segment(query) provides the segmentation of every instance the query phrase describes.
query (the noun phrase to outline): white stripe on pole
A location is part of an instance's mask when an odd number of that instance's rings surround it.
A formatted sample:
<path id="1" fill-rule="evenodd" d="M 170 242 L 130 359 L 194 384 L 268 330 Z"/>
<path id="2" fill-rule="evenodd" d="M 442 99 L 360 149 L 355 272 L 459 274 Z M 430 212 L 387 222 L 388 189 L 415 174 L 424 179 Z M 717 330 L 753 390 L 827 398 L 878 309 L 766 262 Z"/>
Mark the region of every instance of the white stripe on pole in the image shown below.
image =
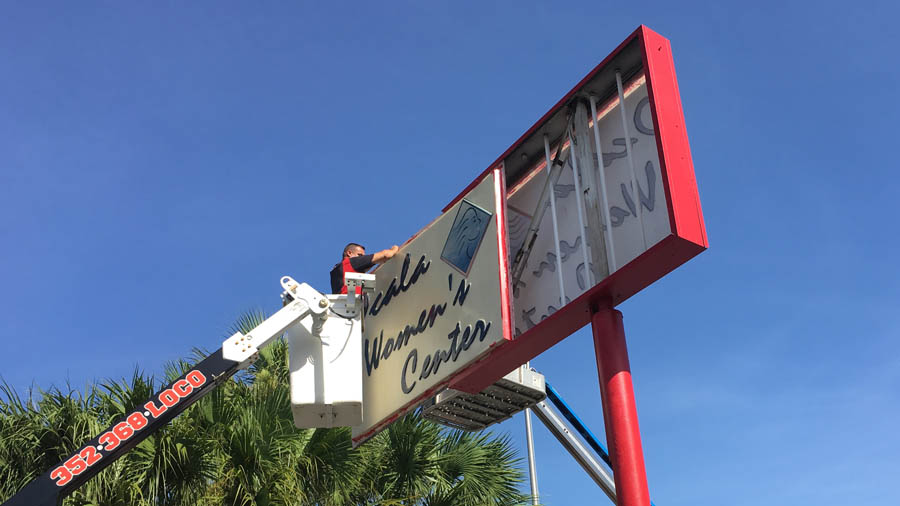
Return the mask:
<path id="1" fill-rule="evenodd" d="M 606 239 L 605 243 L 607 252 L 607 257 L 609 264 L 609 273 L 611 274 L 616 271 L 617 267 L 615 259 L 615 251 L 613 245 L 612 228 L 609 210 L 610 209 L 606 184 L 605 170 L 599 133 L 599 123 L 595 96 L 591 94 L 590 99 L 594 138 L 597 156 L 602 201 L 602 218 L 604 222 L 606 230 Z"/>
<path id="2" fill-rule="evenodd" d="M 647 249 L 647 243 L 643 219 L 642 203 L 640 197 L 640 190 L 637 183 L 636 173 L 632 155 L 631 140 L 629 132 L 621 74 L 617 70 L 616 75 L 616 79 L 622 122 L 624 131 L 627 159 L 631 173 L 632 190 L 633 192 L 637 215 L 641 227 L 644 251 Z"/>
<path id="3" fill-rule="evenodd" d="M 555 201 L 555 188 L 550 187 L 550 198 L 555 249 L 557 262 L 557 272 L 560 291 L 560 307 L 566 304 L 566 300 L 562 270 L 562 261 L 560 251 L 560 247 L 557 216 Z M 549 180 L 552 164 L 548 138 L 546 134 L 543 136 L 545 151 L 545 155 Z M 561 138 L 560 142 L 564 142 Z"/>
<path id="4" fill-rule="evenodd" d="M 580 177 L 578 166 L 574 140 L 570 135 L 570 158 L 572 161 L 573 174 L 576 194 L 576 205 L 578 212 L 579 229 L 581 233 L 583 258 L 586 274 L 586 283 L 587 287 L 591 287 L 594 283 L 592 279 L 592 270 L 588 259 L 587 248 L 587 235 L 584 223 L 583 198 L 579 179 Z"/>

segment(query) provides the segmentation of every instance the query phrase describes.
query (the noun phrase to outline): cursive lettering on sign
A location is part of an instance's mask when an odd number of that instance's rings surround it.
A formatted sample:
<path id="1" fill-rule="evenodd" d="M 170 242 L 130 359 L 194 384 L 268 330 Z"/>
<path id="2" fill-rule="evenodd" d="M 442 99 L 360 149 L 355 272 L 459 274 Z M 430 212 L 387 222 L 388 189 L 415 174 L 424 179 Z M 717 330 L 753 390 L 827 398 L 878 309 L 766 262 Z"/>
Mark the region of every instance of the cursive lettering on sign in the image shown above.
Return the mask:
<path id="1" fill-rule="evenodd" d="M 426 254 L 406 253 L 399 266 L 394 264 L 395 277 L 385 284 L 379 283 L 380 292 L 374 293 L 364 311 L 368 328 L 364 333 L 362 346 L 365 377 L 373 379 L 385 374 L 395 375 L 399 373 L 397 380 L 403 394 L 410 394 L 424 385 L 428 385 L 453 366 L 444 366 L 450 362 L 467 363 L 472 353 L 482 347 L 472 345 L 486 340 L 493 325 L 488 317 L 467 325 L 457 320 L 474 319 L 482 315 L 480 311 L 470 318 L 454 312 L 471 305 L 472 284 L 457 271 L 450 271 L 444 279 L 442 263 L 438 264 L 437 271 L 430 269 L 431 263 Z M 382 311 L 398 298 L 404 299 L 397 303 L 405 307 L 393 307 Z M 425 278 L 430 271 L 432 278 Z"/>
<path id="2" fill-rule="evenodd" d="M 611 143 L 615 146 L 621 146 L 623 151 L 604 153 L 603 154 L 604 167 L 609 167 L 616 159 L 625 158 L 627 157 L 627 152 L 626 141 L 624 137 L 619 138 L 614 138 Z M 638 142 L 638 138 L 631 137 L 631 146 Z"/>
<path id="3" fill-rule="evenodd" d="M 421 276 L 427 272 L 431 262 L 426 260 L 426 255 L 422 255 L 408 280 L 407 278 L 410 262 L 410 256 L 406 253 L 401 270 L 400 276 L 393 279 L 386 290 L 378 293 L 375 297 L 371 306 L 366 308 L 369 315 L 373 316 L 377 315 L 382 308 L 390 303 L 393 298 L 408 290 L 413 285 L 418 281 Z"/>
<path id="4" fill-rule="evenodd" d="M 460 321 L 448 335 L 448 339 L 451 341 L 448 349 L 444 350 L 438 349 L 433 353 L 425 356 L 418 376 L 418 380 L 423 380 L 438 372 L 442 363 L 456 362 L 462 352 L 469 349 L 476 340 L 484 342 L 492 323 L 479 318 L 473 325 L 468 325 L 462 330 Z M 415 387 L 417 380 L 410 381 L 418 370 L 418 349 L 412 348 L 406 358 L 400 377 L 401 388 L 404 394 L 409 394 Z"/>
<path id="5" fill-rule="evenodd" d="M 417 382 L 413 380 L 412 384 L 407 384 L 406 380 L 407 376 L 407 371 L 410 365 L 410 361 L 412 361 L 412 366 L 410 372 L 414 373 L 415 372 L 418 360 L 417 354 L 417 350 L 413 349 L 408 355 L 405 361 L 401 375 L 401 388 L 404 394 L 409 394 L 415 386 Z"/>
<path id="6" fill-rule="evenodd" d="M 415 336 L 433 326 L 437 317 L 443 315 L 447 306 L 446 302 L 439 305 L 434 303 L 429 309 L 421 311 L 416 325 L 407 324 L 397 335 L 396 339 L 391 337 L 385 342 L 383 329 L 371 344 L 371 352 L 369 339 L 364 340 L 364 353 L 367 375 L 371 376 L 373 370 L 377 369 L 381 360 L 387 360 L 393 352 L 407 345 L 411 336 Z"/>
<path id="7" fill-rule="evenodd" d="M 645 125 L 642 116 L 643 111 L 645 107 L 649 106 L 649 97 L 643 97 L 636 106 L 633 117 L 634 125 L 639 132 L 645 135 L 654 136 L 655 132 L 652 125 Z"/>
<path id="8" fill-rule="evenodd" d="M 471 287 L 471 283 L 467 283 L 466 279 L 462 279 L 460 282 L 453 300 L 453 305 L 456 306 L 457 304 L 461 307 L 464 303 Z"/>
<path id="9" fill-rule="evenodd" d="M 656 175 L 652 161 L 647 161 L 644 168 L 647 181 L 648 192 L 646 196 L 637 181 L 638 193 L 642 206 L 650 212 L 654 210 L 655 206 L 656 186 Z M 624 183 L 619 186 L 628 211 L 616 206 L 610 207 L 611 226 L 617 227 L 623 224 L 624 218 L 630 215 L 636 216 L 637 210 L 632 194 L 628 190 L 627 186 Z"/>

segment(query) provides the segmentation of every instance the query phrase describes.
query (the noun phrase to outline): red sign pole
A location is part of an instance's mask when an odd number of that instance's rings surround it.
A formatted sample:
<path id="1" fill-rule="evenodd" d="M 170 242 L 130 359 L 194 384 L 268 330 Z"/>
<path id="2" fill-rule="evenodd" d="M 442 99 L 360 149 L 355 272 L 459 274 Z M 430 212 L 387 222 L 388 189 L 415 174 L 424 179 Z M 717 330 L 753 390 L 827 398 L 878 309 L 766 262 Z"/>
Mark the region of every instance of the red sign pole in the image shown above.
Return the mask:
<path id="1" fill-rule="evenodd" d="M 629 363 L 624 332 L 622 313 L 610 307 L 602 307 L 593 311 L 591 317 L 607 438 L 614 476 L 618 506 L 650 506 L 650 500 Z"/>

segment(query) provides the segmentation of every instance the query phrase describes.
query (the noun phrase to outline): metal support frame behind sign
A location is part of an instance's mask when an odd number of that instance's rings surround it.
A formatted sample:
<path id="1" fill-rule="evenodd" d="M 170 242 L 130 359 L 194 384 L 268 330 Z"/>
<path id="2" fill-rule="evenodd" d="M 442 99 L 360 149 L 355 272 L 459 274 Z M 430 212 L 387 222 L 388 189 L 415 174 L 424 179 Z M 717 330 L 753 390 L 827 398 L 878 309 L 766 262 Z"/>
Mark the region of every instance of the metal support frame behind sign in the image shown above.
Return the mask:
<path id="1" fill-rule="evenodd" d="M 493 163 L 488 171 L 503 167 L 506 180 L 508 221 L 512 254 L 518 246 L 513 235 L 517 225 L 530 219 L 514 201 L 523 199 L 546 168 L 545 135 L 549 141 L 549 149 L 574 149 L 583 192 L 595 192 L 592 202 L 602 202 L 598 217 L 587 216 L 587 222 L 597 224 L 590 233 L 608 237 L 594 242 L 610 249 L 610 273 L 571 296 L 573 280 L 591 279 L 585 271 L 603 272 L 592 265 L 576 273 L 570 268 L 564 291 L 573 300 L 527 313 L 534 326 L 514 329 L 515 338 L 499 346 L 450 381 L 451 388 L 472 393 L 479 392 L 510 371 L 532 359 L 588 323 L 593 310 L 619 304 L 706 249 L 708 245 L 669 41 L 643 25 L 638 28 Z M 562 233 L 559 240 L 548 239 L 549 250 L 532 252 L 533 263 L 526 269 L 537 283 L 558 283 L 556 270 L 567 260 L 580 262 L 591 241 Z M 591 111 L 588 126 L 592 135 L 577 135 L 574 147 L 568 120 L 580 104 Z M 556 226 L 577 228 L 577 217 L 573 208 L 553 222 L 545 215 L 541 234 L 550 234 Z M 622 231 L 632 223 L 639 223 L 639 246 L 624 245 Z M 553 190 L 560 195 L 574 190 L 573 171 L 567 171 Z M 512 300 L 513 322 L 518 322 L 529 309 Z M 444 209 L 449 209 L 475 185 L 475 181 Z M 656 199 L 652 214 L 647 209 L 652 195 Z M 638 175 L 635 182 L 630 168 L 633 163 Z M 536 195 L 522 202 L 535 202 Z M 627 125 L 620 122 L 624 112 Z M 553 248 L 563 246 L 557 255 Z M 538 273 L 547 274 L 538 280 Z"/>

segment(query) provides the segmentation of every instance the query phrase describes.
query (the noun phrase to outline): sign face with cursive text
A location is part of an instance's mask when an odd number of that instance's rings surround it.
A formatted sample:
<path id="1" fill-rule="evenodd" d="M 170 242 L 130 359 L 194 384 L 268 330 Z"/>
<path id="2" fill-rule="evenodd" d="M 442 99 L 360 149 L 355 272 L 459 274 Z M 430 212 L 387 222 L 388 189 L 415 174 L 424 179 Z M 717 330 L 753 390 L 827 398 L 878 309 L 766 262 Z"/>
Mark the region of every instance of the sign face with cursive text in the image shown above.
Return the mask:
<path id="1" fill-rule="evenodd" d="M 507 254 L 503 198 L 505 194 L 502 172 L 495 170 L 490 172 L 459 201 L 404 245 L 395 256 L 377 270 L 376 290 L 367 299 L 363 336 L 363 424 L 353 429 L 353 444 L 361 443 L 432 394 L 455 374 L 474 362 L 496 345 L 511 338 L 509 292 L 506 270 Z"/>

